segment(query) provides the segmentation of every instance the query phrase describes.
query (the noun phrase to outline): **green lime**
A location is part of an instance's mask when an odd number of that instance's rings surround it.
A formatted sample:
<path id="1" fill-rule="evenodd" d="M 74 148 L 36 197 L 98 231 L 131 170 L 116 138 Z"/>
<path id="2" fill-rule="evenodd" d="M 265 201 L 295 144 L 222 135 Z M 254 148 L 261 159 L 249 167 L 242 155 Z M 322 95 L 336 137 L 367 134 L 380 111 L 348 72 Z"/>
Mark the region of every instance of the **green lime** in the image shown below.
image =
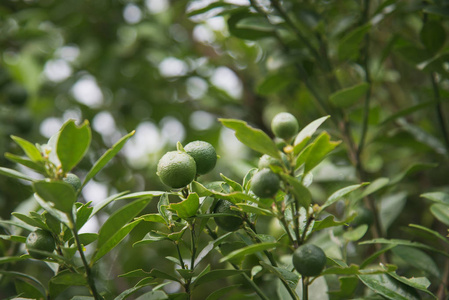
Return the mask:
<path id="1" fill-rule="evenodd" d="M 47 231 L 41 229 L 37 229 L 36 231 L 31 232 L 28 236 L 26 240 L 26 247 L 31 257 L 38 259 L 44 259 L 48 256 L 36 252 L 32 250 L 44 251 L 52 253 L 55 249 L 55 242 L 53 237 L 51 233 Z"/>
<path id="2" fill-rule="evenodd" d="M 256 196 L 263 198 L 271 198 L 276 194 L 280 187 L 280 180 L 278 175 L 274 173 L 269 169 L 262 169 L 255 174 L 251 180 L 251 189 Z"/>
<path id="3" fill-rule="evenodd" d="M 271 123 L 271 128 L 276 137 L 281 138 L 285 140 L 289 140 L 297 134 L 299 130 L 299 125 L 297 120 L 291 113 L 283 112 L 276 115 L 273 119 Z"/>
<path id="4" fill-rule="evenodd" d="M 326 264 L 326 256 L 323 250 L 319 247 L 315 245 L 311 244 L 306 244 L 297 248 L 294 252 L 292 257 L 292 261 L 295 268 L 301 275 L 306 276 L 317 276 L 321 273 L 324 268 Z"/>
<path id="5" fill-rule="evenodd" d="M 205 174 L 211 171 L 215 167 L 217 160 L 217 155 L 214 147 L 210 143 L 202 141 L 194 141 L 187 144 L 184 148 L 187 153 L 188 154 L 193 157 L 196 163 L 197 173 L 201 175 Z"/>
<path id="6" fill-rule="evenodd" d="M 159 161 L 157 168 L 157 174 L 160 178 L 163 183 L 172 188 L 181 188 L 186 186 L 193 181 L 196 175 L 196 165 L 195 161 L 191 156 L 184 152 L 170 151 L 165 154 Z"/>
<path id="7" fill-rule="evenodd" d="M 76 191 L 80 188 L 82 184 L 80 178 L 76 175 L 72 173 L 68 173 L 64 179 L 63 177 L 63 181 L 71 185 L 75 190 Z"/>
<path id="8" fill-rule="evenodd" d="M 218 216 L 214 217 L 215 223 L 216 221 L 217 226 L 226 231 L 235 231 L 242 227 L 243 223 L 243 220 L 239 211 L 231 210 L 231 206 L 236 206 L 229 201 L 220 199 L 217 203 L 214 209 L 214 213 L 223 213 L 230 214 L 236 216 Z"/>

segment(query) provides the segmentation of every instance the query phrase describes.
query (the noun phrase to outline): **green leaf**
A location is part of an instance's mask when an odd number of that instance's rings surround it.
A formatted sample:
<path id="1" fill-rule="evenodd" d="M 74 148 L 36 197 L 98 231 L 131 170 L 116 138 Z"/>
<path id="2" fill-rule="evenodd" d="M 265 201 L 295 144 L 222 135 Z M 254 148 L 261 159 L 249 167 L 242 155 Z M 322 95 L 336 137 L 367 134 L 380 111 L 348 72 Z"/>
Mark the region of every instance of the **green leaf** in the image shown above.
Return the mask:
<path id="1" fill-rule="evenodd" d="M 299 275 L 293 272 L 288 271 L 286 268 L 275 267 L 269 264 L 262 262 L 260 262 L 262 267 L 275 275 L 281 280 L 289 285 L 291 289 L 295 289 L 298 284 L 299 279 Z"/>
<path id="2" fill-rule="evenodd" d="M 54 204 L 54 208 L 68 214 L 72 213 L 73 206 L 76 201 L 76 196 L 73 187 L 69 184 L 62 181 L 38 181 L 33 183 L 33 188 L 37 195 L 45 201 L 49 202 Z"/>
<path id="3" fill-rule="evenodd" d="M 377 274 L 375 275 L 358 275 L 359 278 L 364 284 L 375 292 L 389 299 L 396 300 L 419 300 L 420 298 L 416 291 L 407 287 L 406 285 L 398 281 L 390 276 L 386 274 Z"/>
<path id="4" fill-rule="evenodd" d="M 220 173 L 220 177 L 231 187 L 234 191 L 243 192 L 243 187 L 237 182 L 231 179 L 230 179 L 224 175 L 225 174 Z"/>
<path id="5" fill-rule="evenodd" d="M 33 218 L 29 216 L 19 213 L 15 212 L 14 211 L 11 215 L 32 226 L 40 228 L 47 230 L 49 229 L 47 225 L 41 220 L 36 218 Z"/>
<path id="6" fill-rule="evenodd" d="M 333 193 L 320 208 L 321 211 L 339 200 L 347 195 L 363 186 L 365 186 L 369 184 L 370 183 L 360 183 L 362 184 L 353 185 L 340 189 Z"/>
<path id="7" fill-rule="evenodd" d="M 140 285 L 126 290 L 119 294 L 114 300 L 124 300 L 128 298 L 131 295 L 140 289 L 144 288 L 146 286 L 144 285 Z"/>
<path id="8" fill-rule="evenodd" d="M 35 194 L 34 197 L 40 206 L 46 211 L 59 221 L 64 224 L 68 227 L 70 226 L 68 216 L 64 213 L 54 208 L 52 204 L 42 199 L 39 195 Z M 73 187 L 72 190 L 73 192 Z"/>
<path id="9" fill-rule="evenodd" d="M 11 161 L 22 165 L 27 167 L 41 174 L 45 174 L 46 172 L 42 162 L 37 162 L 9 153 L 5 153 L 5 158 L 6 158 Z"/>
<path id="10" fill-rule="evenodd" d="M 6 271 L 0 270 L 0 274 L 2 274 L 6 276 L 9 276 L 18 278 L 22 278 L 27 279 L 37 284 L 39 287 L 41 291 L 45 291 L 46 289 L 44 285 L 37 279 L 34 277 L 30 275 L 18 272 L 12 271 Z"/>
<path id="11" fill-rule="evenodd" d="M 283 180 L 287 182 L 290 186 L 288 187 L 291 192 L 295 197 L 296 201 L 302 206 L 306 208 L 308 208 L 311 203 L 312 197 L 312 196 L 309 190 L 297 179 L 288 175 L 284 174 L 280 174 Z"/>
<path id="12" fill-rule="evenodd" d="M 354 264 L 349 265 L 351 266 L 344 266 L 346 267 L 339 266 L 335 266 L 327 268 L 326 269 L 322 271 L 321 275 L 327 275 L 331 274 L 340 275 L 356 275 L 360 274 L 359 268 L 360 267 Z"/>
<path id="13" fill-rule="evenodd" d="M 134 135 L 135 131 L 132 131 L 123 137 L 117 142 L 100 157 L 95 163 L 89 171 L 87 175 L 86 175 L 81 188 L 85 186 L 107 163 L 120 151 L 125 144 L 128 139 Z"/>
<path id="14" fill-rule="evenodd" d="M 192 185 L 192 190 L 198 194 L 201 197 L 213 196 L 218 199 L 222 199 L 227 200 L 235 204 L 245 201 L 257 202 L 257 199 L 247 194 L 240 192 L 223 193 L 208 189 L 200 183 L 195 181 L 193 181 L 191 185 Z"/>
<path id="15" fill-rule="evenodd" d="M 192 217 L 197 213 L 199 206 L 199 198 L 198 194 L 194 193 L 190 193 L 188 197 L 184 200 L 178 203 L 173 203 L 169 205 L 169 209 L 177 214 L 180 218 L 185 219 Z"/>
<path id="16" fill-rule="evenodd" d="M 280 153 L 272 139 L 265 133 L 262 130 L 253 128 L 243 121 L 231 119 L 218 119 L 224 126 L 229 128 L 235 131 L 235 134 L 238 140 L 250 148 L 258 152 L 263 154 L 267 154 L 277 159 L 281 159 Z"/>
<path id="17" fill-rule="evenodd" d="M 232 285 L 216 290 L 210 294 L 209 295 L 206 299 L 207 300 L 215 300 L 224 299 L 223 297 L 231 291 L 240 287 L 242 285 Z"/>
<path id="18" fill-rule="evenodd" d="M 139 224 L 142 220 L 138 219 L 121 227 L 118 231 L 114 232 L 112 236 L 110 236 L 108 240 L 102 243 L 101 246 L 97 246 L 97 250 L 95 255 L 92 259 L 92 263 L 96 261 L 109 252 L 122 241 L 135 226 Z M 101 231 L 100 229 L 100 233 L 101 235 Z"/>
<path id="19" fill-rule="evenodd" d="M 400 282 L 408 286 L 419 290 L 426 293 L 432 297 L 433 299 L 437 299 L 437 297 L 431 293 L 428 289 L 431 283 L 430 282 L 427 278 L 423 277 L 416 277 L 408 278 L 401 276 L 398 275 L 394 272 L 389 272 L 388 274 Z"/>
<path id="20" fill-rule="evenodd" d="M 360 197 L 361 198 L 363 198 L 376 192 L 380 190 L 388 185 L 390 181 L 388 178 L 382 177 L 380 178 L 379 178 L 370 183 L 368 187 L 365 189 Z"/>
<path id="21" fill-rule="evenodd" d="M 198 15 L 205 13 L 207 13 L 215 9 L 216 8 L 222 7 L 225 8 L 232 8 L 236 6 L 228 3 L 222 2 L 214 2 L 202 8 L 201 8 L 187 12 L 187 16 L 190 17 Z"/>
<path id="22" fill-rule="evenodd" d="M 150 231 L 152 232 L 147 233 L 143 239 L 133 244 L 133 247 L 138 246 L 144 245 L 160 241 L 167 240 L 171 240 L 168 238 L 168 234 L 165 234 L 165 233 Z"/>
<path id="23" fill-rule="evenodd" d="M 423 226 L 415 224 L 409 224 L 410 227 L 422 230 L 442 241 L 449 244 L 449 239 L 446 237 L 435 231 Z"/>
<path id="24" fill-rule="evenodd" d="M 74 273 L 63 271 L 58 274 L 51 279 L 51 282 L 55 284 L 61 285 L 74 286 L 84 286 L 88 284 L 84 275 L 79 273 Z"/>
<path id="25" fill-rule="evenodd" d="M 88 121 L 85 121 L 81 126 L 77 127 L 74 120 L 68 120 L 62 127 L 60 131 L 59 136 L 57 141 L 56 150 L 57 155 L 61 163 L 62 170 L 66 173 L 72 170 L 81 160 L 83 158 L 89 147 L 91 139 L 91 132 Z"/>
<path id="26" fill-rule="evenodd" d="M 117 232 L 129 222 L 138 214 L 142 211 L 151 200 L 151 198 L 143 198 L 130 203 L 122 207 L 116 211 L 108 218 L 99 231 L 99 236 L 98 240 L 97 249 L 100 249 L 106 242 L 117 234 Z"/>
<path id="27" fill-rule="evenodd" d="M 197 278 L 192 284 L 194 288 L 198 287 L 200 285 L 219 279 L 237 275 L 244 273 L 244 271 L 242 270 L 224 269 L 220 269 L 222 270 L 213 270 L 202 275 L 197 277 Z"/>
<path id="28" fill-rule="evenodd" d="M 366 94 L 370 87 L 369 83 L 364 82 L 357 85 L 347 88 L 338 91 L 329 96 L 329 101 L 335 105 L 336 107 L 347 108 L 353 105 L 362 97 Z"/>
<path id="29" fill-rule="evenodd" d="M 234 10 L 227 22 L 230 34 L 241 39 L 254 40 L 258 40 L 263 38 L 272 37 L 274 36 L 274 29 L 264 25 L 268 22 L 259 15 L 260 14 L 252 13 L 246 8 L 244 8 L 239 10 Z M 247 19 L 252 19 L 255 21 L 248 24 L 250 20 Z M 242 21 L 246 21 L 246 23 Z"/>
<path id="30" fill-rule="evenodd" d="M 95 205 L 92 212 L 90 217 L 94 216 L 96 214 L 102 209 L 107 206 L 107 205 L 113 201 L 120 199 L 123 199 L 120 197 L 126 194 L 126 192 L 121 192 L 123 193 L 116 194 L 109 197 L 101 201 Z"/>
<path id="31" fill-rule="evenodd" d="M 26 256 L 20 256 L 4 257 L 0 257 L 0 265 L 3 264 L 9 263 L 16 262 L 24 260 L 27 260 L 29 257 L 25 255 Z M 2 238 L 1 235 L 0 238 Z"/>
<path id="32" fill-rule="evenodd" d="M 391 250 L 397 257 L 404 261 L 411 266 L 417 269 L 425 272 L 428 274 L 432 275 L 437 278 L 440 278 L 440 272 L 437 266 L 432 258 L 424 252 L 418 249 L 410 247 L 404 246 L 398 246 Z"/>
<path id="33" fill-rule="evenodd" d="M 420 39 L 422 43 L 430 53 L 434 54 L 435 53 L 442 48 L 445 42 L 446 36 L 445 30 L 441 23 L 436 21 L 432 20 L 425 22 L 420 32 Z"/>
<path id="34" fill-rule="evenodd" d="M 294 143 L 293 142 L 294 148 L 294 153 L 297 154 L 300 152 L 311 138 L 312 136 L 316 131 L 330 116 L 324 116 L 310 123 L 301 130 L 296 137 Z"/>
<path id="35" fill-rule="evenodd" d="M 420 196 L 427 199 L 431 200 L 438 203 L 443 204 L 449 205 L 449 195 L 448 193 L 438 192 L 431 192 L 433 193 L 429 193 L 421 194 Z"/>
<path id="36" fill-rule="evenodd" d="M 41 300 L 45 299 L 44 293 L 33 285 L 21 279 L 14 281 L 16 292 L 23 299 L 41 299 Z"/>
<path id="37" fill-rule="evenodd" d="M 259 252 L 277 247 L 279 244 L 275 242 L 273 243 L 261 243 L 253 244 L 243 248 L 233 251 L 220 259 L 220 262 L 224 262 L 230 260 L 244 257 L 244 256 Z"/>
<path id="38" fill-rule="evenodd" d="M 35 145 L 26 140 L 16 136 L 11 136 L 11 137 L 22 149 L 30 160 L 34 162 L 38 162 L 43 161 L 43 159 L 42 155 Z"/>
<path id="39" fill-rule="evenodd" d="M 160 223 L 164 224 L 166 223 L 164 218 L 159 214 L 154 213 L 152 214 L 147 214 L 139 217 L 139 219 L 142 219 L 143 221 L 152 222 Z"/>
<path id="40" fill-rule="evenodd" d="M 34 179 L 22 173 L 12 169 L 1 167 L 0 168 L 0 174 L 2 174 L 8 177 L 14 178 L 16 179 L 20 179 L 28 181 L 34 181 Z"/>
<path id="41" fill-rule="evenodd" d="M 148 272 L 143 270 L 144 269 L 137 269 L 124 274 L 117 276 L 120 277 L 151 277 L 155 278 L 166 279 L 179 282 L 180 281 L 176 277 L 165 272 L 161 271 L 157 269 L 153 269 Z"/>
<path id="42" fill-rule="evenodd" d="M 343 61 L 350 59 L 354 60 L 358 57 L 363 40 L 370 30 L 371 28 L 371 24 L 367 24 L 356 28 L 350 32 L 340 39 L 338 46 L 338 55 L 339 59 Z"/>
<path id="43" fill-rule="evenodd" d="M 303 164 L 305 165 L 304 170 L 304 174 L 306 174 L 319 164 L 326 156 L 329 153 L 339 145 L 341 141 L 335 142 L 331 142 L 329 134 L 326 132 L 324 132 L 318 136 L 315 141 L 304 149 L 299 155 L 297 159 L 296 166 L 299 167 Z"/>
<path id="44" fill-rule="evenodd" d="M 380 224 L 382 228 L 383 232 L 386 232 L 387 230 L 393 223 L 402 212 L 407 200 L 407 196 L 406 192 L 399 192 L 394 194 L 385 196 L 380 200 L 379 205 L 380 206 L 379 211 L 379 216 Z"/>
<path id="45" fill-rule="evenodd" d="M 330 215 L 325 218 L 326 219 L 315 221 L 313 228 L 313 232 L 321 230 L 326 228 L 344 225 L 351 221 L 354 217 L 355 216 L 351 216 L 349 219 L 342 221 L 335 221 L 335 217 L 332 215 Z"/>
<path id="46" fill-rule="evenodd" d="M 436 203 L 437 204 L 432 204 L 430 208 L 431 213 L 441 222 L 448 226 L 449 226 L 449 205 L 442 204 Z"/>
<path id="47" fill-rule="evenodd" d="M 268 95 L 277 93 L 282 90 L 286 88 L 286 87 L 293 82 L 292 77 L 287 74 L 283 73 L 275 73 L 277 74 L 272 74 L 265 77 L 261 83 L 257 86 L 257 93 L 261 95 Z"/>
<path id="48" fill-rule="evenodd" d="M 238 203 L 237 205 L 243 212 L 256 214 L 257 215 L 271 216 L 275 216 L 275 215 L 272 211 L 251 205 L 243 203 Z"/>
<path id="49" fill-rule="evenodd" d="M 163 291 L 159 290 L 154 290 L 144 294 L 137 298 L 135 299 L 138 300 L 164 300 L 169 299 L 168 295 Z"/>
<path id="50" fill-rule="evenodd" d="M 159 214 L 163 217 L 167 225 L 171 224 L 172 222 L 172 214 L 168 209 L 167 207 L 169 206 L 168 194 L 167 193 L 163 193 L 160 198 L 157 206 Z"/>
<path id="51" fill-rule="evenodd" d="M 90 203 L 86 203 L 78 208 L 76 215 L 76 228 L 80 228 L 85 225 L 85 224 L 89 219 L 91 216 L 93 209 L 94 208 L 90 206 Z"/>
<path id="52" fill-rule="evenodd" d="M 368 225 L 367 224 L 363 224 L 352 230 L 347 231 L 343 233 L 343 238 L 349 241 L 356 241 L 362 238 L 366 233 L 368 229 Z"/>
<path id="53" fill-rule="evenodd" d="M 397 239 L 391 239 L 377 238 L 379 239 L 375 239 L 359 243 L 360 245 L 373 244 L 377 243 L 381 244 L 394 245 L 400 245 L 414 247 L 430 251 L 435 252 L 444 256 L 449 257 L 449 254 L 444 251 L 443 251 L 422 243 L 405 240 Z"/>
<path id="54" fill-rule="evenodd" d="M 437 164 L 421 163 L 415 163 L 410 166 L 404 171 L 398 174 L 391 180 L 389 184 L 390 186 L 394 186 L 395 185 L 401 181 L 406 177 L 414 173 L 424 170 L 437 167 Z"/>

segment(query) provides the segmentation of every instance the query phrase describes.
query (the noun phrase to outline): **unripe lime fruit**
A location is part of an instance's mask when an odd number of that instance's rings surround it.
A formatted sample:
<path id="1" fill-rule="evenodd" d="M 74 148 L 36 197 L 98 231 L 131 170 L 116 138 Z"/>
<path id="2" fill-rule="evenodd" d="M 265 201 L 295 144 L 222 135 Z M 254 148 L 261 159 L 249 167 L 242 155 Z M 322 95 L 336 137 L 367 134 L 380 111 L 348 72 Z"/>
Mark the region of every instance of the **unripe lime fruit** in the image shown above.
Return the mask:
<path id="1" fill-rule="evenodd" d="M 214 147 L 210 143 L 203 141 L 195 141 L 187 144 L 184 148 L 187 153 L 188 154 L 193 157 L 196 163 L 197 173 L 201 175 L 205 174 L 211 171 L 215 167 L 217 160 L 217 155 Z"/>
<path id="2" fill-rule="evenodd" d="M 271 128 L 275 136 L 279 137 L 285 140 L 289 140 L 297 134 L 299 130 L 299 125 L 296 118 L 292 114 L 285 112 L 283 112 L 276 115 L 273 119 L 271 123 Z"/>
<path id="3" fill-rule="evenodd" d="M 47 231 L 41 229 L 37 229 L 36 231 L 31 232 L 28 236 L 26 240 L 26 247 L 31 257 L 38 259 L 44 259 L 48 257 L 40 253 L 35 252 L 34 250 L 44 251 L 52 253 L 55 249 L 55 242 L 53 237 L 51 233 Z"/>
<path id="4" fill-rule="evenodd" d="M 321 273 L 324 268 L 326 264 L 326 256 L 323 250 L 319 247 L 315 245 L 311 244 L 306 244 L 297 248 L 294 252 L 292 257 L 292 261 L 295 268 L 302 276 L 317 276 Z"/>
<path id="5" fill-rule="evenodd" d="M 226 231 L 235 231 L 242 227 L 243 223 L 243 220 L 239 211 L 231 210 L 231 206 L 236 206 L 229 201 L 220 199 L 217 203 L 214 209 L 214 213 L 223 213 L 230 214 L 236 216 L 217 216 L 213 218 L 218 227 Z"/>
<path id="6" fill-rule="evenodd" d="M 80 188 L 82 184 L 80 178 L 76 175 L 72 173 L 68 173 L 64 179 L 63 177 L 63 181 L 71 185 L 75 190 L 76 191 Z"/>
<path id="7" fill-rule="evenodd" d="M 274 173 L 269 169 L 262 169 L 255 174 L 251 180 L 251 189 L 256 196 L 263 198 L 268 198 L 272 197 L 276 194 L 280 187 L 280 180 L 278 175 Z"/>
<path id="8" fill-rule="evenodd" d="M 194 180 L 196 173 L 196 165 L 195 160 L 191 156 L 184 152 L 174 151 L 167 152 L 159 161 L 157 168 L 157 174 L 160 178 L 163 183 L 172 188 L 181 188 L 186 186 Z"/>

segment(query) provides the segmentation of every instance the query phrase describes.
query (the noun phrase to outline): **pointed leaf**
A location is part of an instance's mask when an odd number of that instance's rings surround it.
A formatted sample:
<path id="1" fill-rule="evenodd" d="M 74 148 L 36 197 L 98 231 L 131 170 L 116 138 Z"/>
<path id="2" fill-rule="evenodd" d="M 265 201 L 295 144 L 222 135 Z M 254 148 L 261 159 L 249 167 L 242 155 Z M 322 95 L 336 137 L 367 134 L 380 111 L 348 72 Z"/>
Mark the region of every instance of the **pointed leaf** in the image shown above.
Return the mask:
<path id="1" fill-rule="evenodd" d="M 121 196 L 126 194 L 126 192 L 121 192 L 123 193 L 116 194 L 109 197 L 103 200 L 95 205 L 92 212 L 90 216 L 91 217 L 98 213 L 99 211 L 105 207 L 110 203 L 113 201 L 120 199 Z"/>
<path id="2" fill-rule="evenodd" d="M 421 194 L 421 197 L 431 200 L 438 203 L 445 204 L 449 205 L 449 195 L 448 193 L 438 192 L 431 192 L 433 193 L 429 193 Z"/>
<path id="3" fill-rule="evenodd" d="M 288 187 L 291 192 L 295 197 L 296 201 L 302 206 L 306 208 L 308 208 L 311 203 L 312 197 L 312 196 L 310 192 L 299 180 L 295 178 L 285 174 L 281 174 L 282 179 L 288 183 L 290 187 Z"/>
<path id="4" fill-rule="evenodd" d="M 28 157 L 29 158 L 34 162 L 38 162 L 43 160 L 43 158 L 40 152 L 35 145 L 26 140 L 16 136 L 11 136 L 11 137 L 22 149 Z"/>
<path id="5" fill-rule="evenodd" d="M 1 167 L 0 168 L 0 174 L 2 174 L 9 177 L 17 179 L 20 179 L 28 181 L 34 181 L 34 179 L 18 171 L 12 169 Z"/>
<path id="6" fill-rule="evenodd" d="M 439 233 L 426 227 L 420 225 L 414 224 L 409 224 L 410 227 L 422 230 L 446 243 L 449 243 L 449 239 L 446 237 L 445 237 Z"/>
<path id="7" fill-rule="evenodd" d="M 311 138 L 312 136 L 321 125 L 325 121 L 331 116 L 324 116 L 310 123 L 302 129 L 296 137 L 293 146 L 294 144 L 294 153 L 297 154 L 300 152 Z"/>
<path id="8" fill-rule="evenodd" d="M 138 219 L 138 220 L 132 222 L 122 227 L 117 231 L 112 234 L 107 241 L 103 242 L 100 247 L 97 244 L 97 249 L 98 249 L 95 255 L 92 260 L 93 263 L 109 252 L 122 241 L 135 226 L 139 224 L 142 220 Z"/>
<path id="9" fill-rule="evenodd" d="M 396 300 L 419 300 L 420 298 L 415 290 L 410 291 L 407 286 L 386 274 L 377 274 L 375 275 L 358 275 L 359 278 L 364 284 L 375 292 L 389 299 Z"/>
<path id="10" fill-rule="evenodd" d="M 73 187 L 69 184 L 62 181 L 38 181 L 33 183 L 33 188 L 38 196 L 47 202 L 54 203 L 54 208 L 68 214 L 71 214 L 73 206 L 76 201 L 76 196 Z"/>
<path id="11" fill-rule="evenodd" d="M 61 272 L 52 278 L 51 281 L 52 283 L 60 285 L 75 286 L 84 286 L 88 284 L 84 275 L 79 273 L 63 272 Z"/>
<path id="12" fill-rule="evenodd" d="M 397 239 L 391 239 L 377 238 L 379 239 L 375 239 L 359 243 L 360 245 L 371 244 L 380 243 L 378 244 L 396 245 L 400 245 L 414 247 L 435 252 L 444 256 L 449 257 L 449 254 L 444 251 L 435 248 L 428 245 L 422 243 L 405 240 Z"/>
<path id="13" fill-rule="evenodd" d="M 290 288 L 295 289 L 298 284 L 299 280 L 299 275 L 293 272 L 291 272 L 285 269 L 286 268 L 275 267 L 261 261 L 261 265 L 267 270 L 275 275 L 284 282 L 288 284 Z"/>
<path id="14" fill-rule="evenodd" d="M 363 96 L 364 96 L 370 87 L 369 83 L 364 82 L 357 85 L 347 88 L 338 91 L 329 96 L 329 101 L 335 105 L 335 106 L 343 108 L 347 108 L 353 105 Z"/>
<path id="15" fill-rule="evenodd" d="M 275 216 L 275 215 L 272 211 L 255 206 L 243 203 L 237 203 L 237 205 L 243 212 L 256 214 L 257 215 L 271 216 Z"/>
<path id="16" fill-rule="evenodd" d="M 363 186 L 365 186 L 369 184 L 370 183 L 361 183 L 363 184 L 352 185 L 338 190 L 331 195 L 321 207 L 320 209 L 323 210 L 334 203 L 341 199 L 343 197 Z"/>
<path id="17" fill-rule="evenodd" d="M 27 167 L 39 173 L 44 174 L 46 173 L 45 169 L 42 162 L 35 162 L 31 160 L 9 153 L 5 153 L 5 157 L 9 160 Z"/>
<path id="18" fill-rule="evenodd" d="M 152 222 L 160 223 L 165 224 L 165 219 L 159 214 L 154 213 L 152 214 L 147 214 L 139 217 L 139 219 L 142 219 L 143 221 Z"/>
<path id="19" fill-rule="evenodd" d="M 59 136 L 56 147 L 56 152 L 61 164 L 62 170 L 66 173 L 72 170 L 81 160 L 83 158 L 89 147 L 91 139 L 91 131 L 88 123 L 86 120 L 81 126 L 77 127 L 74 120 L 68 120 L 63 126 L 60 131 Z"/>
<path id="20" fill-rule="evenodd" d="M 404 246 L 398 246 L 391 250 L 397 257 L 404 261 L 408 264 L 435 277 L 438 278 L 440 277 L 440 272 L 437 265 L 431 257 L 423 251 L 415 248 Z"/>
<path id="21" fill-rule="evenodd" d="M 226 298 L 222 298 L 231 291 L 240 287 L 242 285 L 232 285 L 216 290 L 209 295 L 206 299 L 207 300 L 215 300 L 224 299 Z"/>
<path id="22" fill-rule="evenodd" d="M 143 198 L 130 203 L 122 207 L 113 213 L 102 226 L 99 231 L 99 235 L 97 247 L 99 249 L 111 238 L 124 226 L 133 219 L 136 215 L 140 213 L 151 200 L 151 198 Z"/>
<path id="23" fill-rule="evenodd" d="M 174 203 L 169 205 L 169 209 L 175 212 L 179 217 L 184 219 L 189 218 L 195 215 L 199 207 L 199 198 L 198 194 L 194 193 L 190 193 L 188 197 L 184 200 L 178 203 Z"/>
<path id="24" fill-rule="evenodd" d="M 437 204 L 432 204 L 430 208 L 431 213 L 441 222 L 448 226 L 449 226 L 449 205 L 442 204 L 436 203 Z"/>
<path id="25" fill-rule="evenodd" d="M 304 174 L 306 174 L 320 163 L 326 156 L 329 153 L 339 145 L 341 141 L 335 142 L 330 141 L 330 135 L 326 132 L 324 132 L 318 136 L 315 141 L 306 148 L 304 150 L 297 158 L 296 166 L 299 167 L 303 164 L 305 164 L 304 170 Z"/>
<path id="26" fill-rule="evenodd" d="M 343 233 L 343 238 L 349 241 L 356 241 L 362 238 L 366 233 L 368 229 L 368 225 L 367 224 L 363 224 L 352 230 L 347 231 Z"/>
<path id="27" fill-rule="evenodd" d="M 204 274 L 196 279 L 193 284 L 193 287 L 197 287 L 202 284 L 217 280 L 217 279 L 226 278 L 226 277 L 238 275 L 244 273 L 244 271 L 243 270 L 223 269 L 221 270 L 213 270 Z"/>
<path id="28" fill-rule="evenodd" d="M 238 140 L 250 148 L 254 150 L 263 154 L 267 154 L 277 159 L 281 159 L 280 153 L 272 139 L 265 133 L 262 130 L 253 128 L 243 121 L 231 119 L 218 119 L 224 126 L 229 128 L 235 131 L 235 134 Z"/>
<path id="29" fill-rule="evenodd" d="M 108 162 L 120 151 L 126 142 L 130 137 L 134 135 L 135 131 L 133 131 L 123 137 L 117 142 L 99 158 L 89 171 L 85 178 L 83 182 L 82 187 L 86 185 Z"/>
<path id="30" fill-rule="evenodd" d="M 261 243 L 253 244 L 243 248 L 233 251 L 224 257 L 220 259 L 220 262 L 223 262 L 234 259 L 244 257 L 244 256 L 259 252 L 277 247 L 279 244 L 275 242 L 273 243 Z"/>
<path id="31" fill-rule="evenodd" d="M 362 44 L 362 42 L 365 36 L 371 29 L 371 24 L 365 24 L 367 25 L 357 27 L 356 29 L 348 33 L 343 37 L 339 40 L 338 49 L 338 56 L 341 60 L 352 59 L 356 59 L 360 52 L 359 50 Z"/>

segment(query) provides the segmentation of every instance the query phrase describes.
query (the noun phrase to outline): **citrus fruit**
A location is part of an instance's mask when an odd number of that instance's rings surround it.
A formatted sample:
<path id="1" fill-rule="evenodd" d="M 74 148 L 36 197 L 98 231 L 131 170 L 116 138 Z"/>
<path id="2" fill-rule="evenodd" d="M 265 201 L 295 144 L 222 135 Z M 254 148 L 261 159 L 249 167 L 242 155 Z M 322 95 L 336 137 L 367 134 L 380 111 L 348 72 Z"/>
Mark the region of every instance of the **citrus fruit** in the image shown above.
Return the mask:
<path id="1" fill-rule="evenodd" d="M 26 240 L 26 247 L 31 257 L 38 259 L 43 259 L 47 257 L 40 253 L 35 252 L 34 250 L 44 251 L 49 252 L 53 252 L 55 249 L 55 242 L 53 237 L 51 233 L 47 231 L 41 229 L 37 229 L 29 234 Z"/>
<path id="2" fill-rule="evenodd" d="M 175 188 L 179 188 L 184 187 L 191 183 L 195 177 L 196 173 L 196 165 L 195 161 L 193 157 L 184 152 L 174 151 L 167 152 L 159 161 L 157 168 L 157 174 L 160 178 L 163 183 L 170 187 Z"/>
<path id="3" fill-rule="evenodd" d="M 188 154 L 193 157 L 196 163 L 197 173 L 201 175 L 208 173 L 210 171 L 215 167 L 217 159 L 217 155 L 214 147 L 210 143 L 202 141 L 195 141 L 187 144 L 184 148 L 187 153 Z"/>
<path id="4" fill-rule="evenodd" d="M 218 216 L 214 217 L 215 223 L 216 221 L 217 226 L 224 230 L 229 232 L 238 230 L 243 224 L 243 220 L 241 217 L 241 213 L 235 210 L 231 210 L 231 206 L 236 206 L 229 201 L 220 199 L 217 203 L 214 209 L 214 213 L 223 213 L 235 215 L 236 216 Z"/>
<path id="5" fill-rule="evenodd" d="M 251 181 L 251 189 L 256 196 L 263 198 L 268 198 L 272 197 L 276 194 L 280 187 L 280 180 L 278 175 L 274 173 L 269 169 L 262 169 L 256 173 L 253 177 Z"/>
<path id="6" fill-rule="evenodd" d="M 324 268 L 326 263 L 326 256 L 322 249 L 316 245 L 310 244 L 306 244 L 297 248 L 294 252 L 292 257 L 292 261 L 295 268 L 301 275 L 306 276 L 318 276 Z"/>
<path id="7" fill-rule="evenodd" d="M 283 139 L 288 140 L 293 137 L 298 133 L 299 129 L 299 125 L 296 118 L 292 114 L 285 112 L 283 112 L 276 115 L 273 119 L 271 123 L 271 128 L 275 136 Z"/>
<path id="8" fill-rule="evenodd" d="M 72 173 L 68 173 L 64 179 L 63 177 L 63 181 L 69 184 L 76 190 L 77 190 L 80 188 L 82 184 L 80 178 L 76 175 Z"/>
<path id="9" fill-rule="evenodd" d="M 262 155 L 259 160 L 258 165 L 258 169 L 270 168 L 270 165 L 282 167 L 284 166 L 288 166 L 289 165 L 288 156 L 281 152 L 282 162 L 275 158 L 266 154 Z"/>

